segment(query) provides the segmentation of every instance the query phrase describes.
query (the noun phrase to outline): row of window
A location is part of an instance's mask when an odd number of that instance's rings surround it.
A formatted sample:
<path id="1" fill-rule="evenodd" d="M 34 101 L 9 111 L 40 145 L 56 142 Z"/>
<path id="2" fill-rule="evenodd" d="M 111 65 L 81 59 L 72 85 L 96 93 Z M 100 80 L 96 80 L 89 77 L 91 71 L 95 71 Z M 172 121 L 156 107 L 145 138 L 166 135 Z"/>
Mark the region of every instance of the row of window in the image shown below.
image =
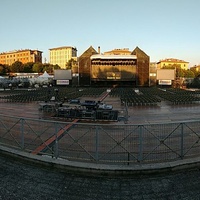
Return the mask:
<path id="1" fill-rule="evenodd" d="M 60 51 L 55 52 L 54 50 L 54 52 L 50 52 L 50 55 L 67 55 L 72 56 L 72 52 Z"/>
<path id="2" fill-rule="evenodd" d="M 20 57 L 29 56 L 29 53 L 22 53 L 24 54 L 19 54 L 5 55 L 1 55 L 0 57 L 4 58 L 8 57 L 6 58 L 18 57 L 22 56 Z"/>
<path id="3" fill-rule="evenodd" d="M 50 59 L 61 59 L 66 60 L 67 59 L 71 59 L 71 57 L 67 55 L 68 56 L 50 56 Z"/>

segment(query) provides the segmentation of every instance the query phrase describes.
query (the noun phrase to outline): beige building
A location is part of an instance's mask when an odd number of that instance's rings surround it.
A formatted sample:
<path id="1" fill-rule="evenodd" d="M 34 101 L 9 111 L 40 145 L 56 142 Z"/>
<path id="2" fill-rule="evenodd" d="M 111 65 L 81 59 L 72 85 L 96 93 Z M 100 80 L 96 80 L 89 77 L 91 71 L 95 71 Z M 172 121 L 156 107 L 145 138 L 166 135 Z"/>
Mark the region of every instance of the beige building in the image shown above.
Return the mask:
<path id="1" fill-rule="evenodd" d="M 182 60 L 171 58 L 167 58 L 169 59 L 160 60 L 157 64 L 157 68 L 160 69 L 167 67 L 169 68 L 175 66 L 180 66 L 181 69 L 187 70 L 189 66 L 189 62 L 187 62 Z"/>
<path id="2" fill-rule="evenodd" d="M 131 50 L 130 52 L 128 48 L 124 48 L 122 49 L 116 49 L 106 52 L 104 52 L 104 55 L 130 55 L 131 54 Z"/>
<path id="3" fill-rule="evenodd" d="M 74 47 L 68 46 L 65 46 L 61 47 L 53 48 L 49 49 L 50 53 L 50 64 L 56 65 L 56 64 L 60 66 L 62 70 L 63 69 L 66 69 L 66 65 L 69 60 L 73 58 L 74 59 L 76 60 L 77 58 L 77 49 Z"/>
<path id="4" fill-rule="evenodd" d="M 12 65 L 14 62 L 19 61 L 23 63 L 34 62 L 34 63 L 38 62 L 42 63 L 42 51 L 26 49 L 24 50 L 18 50 L 7 52 L 0 53 L 0 64 Z"/>

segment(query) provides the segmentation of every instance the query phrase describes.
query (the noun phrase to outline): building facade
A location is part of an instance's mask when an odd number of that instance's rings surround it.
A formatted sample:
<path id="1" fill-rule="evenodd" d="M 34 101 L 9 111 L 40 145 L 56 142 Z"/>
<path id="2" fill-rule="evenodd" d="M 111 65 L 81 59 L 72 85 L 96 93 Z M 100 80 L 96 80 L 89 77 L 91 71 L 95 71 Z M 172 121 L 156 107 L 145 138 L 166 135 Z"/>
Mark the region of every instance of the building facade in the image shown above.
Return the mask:
<path id="1" fill-rule="evenodd" d="M 156 81 L 157 69 L 157 62 L 150 62 L 149 72 L 150 86 L 155 85 L 156 85 Z"/>
<path id="2" fill-rule="evenodd" d="M 50 53 L 50 64 L 56 65 L 56 64 L 60 66 L 61 69 L 66 69 L 67 62 L 72 59 L 77 59 L 77 49 L 74 47 L 68 46 L 65 46 L 61 47 L 53 48 L 49 49 Z"/>
<path id="3" fill-rule="evenodd" d="M 173 58 L 166 58 L 168 59 L 160 60 L 157 64 L 157 68 L 160 69 L 168 67 L 166 68 L 172 68 L 178 66 L 182 69 L 187 70 L 189 67 L 189 62 L 188 62 L 181 60 Z"/>
<path id="4" fill-rule="evenodd" d="M 150 62 L 150 57 L 143 51 L 138 47 L 136 47 L 131 53 L 131 55 L 136 55 L 137 59 L 137 71 L 136 73 L 137 77 L 136 82 L 136 86 L 149 86 L 150 84 L 149 74 Z"/>
<path id="5" fill-rule="evenodd" d="M 131 53 L 131 51 L 129 51 L 129 48 L 125 48 L 121 49 L 116 49 L 106 52 L 104 52 L 104 55 L 130 55 Z"/>
<path id="6" fill-rule="evenodd" d="M 91 61 L 90 57 L 93 55 L 99 54 L 98 53 L 91 45 L 78 59 L 78 68 L 79 78 L 78 76 L 79 80 L 79 85 L 91 85 L 91 75 L 90 77 L 91 71 Z"/>
<path id="7" fill-rule="evenodd" d="M 132 85 L 136 82 L 137 62 L 137 57 L 134 55 L 115 55 L 117 54 L 111 55 L 104 55 L 98 54 L 90 57 L 91 61 L 91 84 L 94 84 L 98 82 L 103 82 L 101 83 L 109 82 L 112 84 L 116 84 L 121 85 L 125 84 Z"/>
<path id="8" fill-rule="evenodd" d="M 24 49 L 26 50 L 19 50 L 7 52 L 0 53 L 0 64 L 11 65 L 15 62 L 18 61 L 22 62 L 24 64 L 30 62 L 34 62 L 34 63 L 38 62 L 42 63 L 42 51 L 36 50 Z"/>
<path id="9" fill-rule="evenodd" d="M 115 49 L 111 51 L 105 52 L 104 54 L 100 53 L 100 46 L 97 52 L 92 46 L 86 50 L 79 58 L 79 75 L 80 85 L 126 85 L 145 86 L 149 86 L 149 56 L 145 54 L 142 50 L 137 47 L 131 52 L 127 49 Z"/>

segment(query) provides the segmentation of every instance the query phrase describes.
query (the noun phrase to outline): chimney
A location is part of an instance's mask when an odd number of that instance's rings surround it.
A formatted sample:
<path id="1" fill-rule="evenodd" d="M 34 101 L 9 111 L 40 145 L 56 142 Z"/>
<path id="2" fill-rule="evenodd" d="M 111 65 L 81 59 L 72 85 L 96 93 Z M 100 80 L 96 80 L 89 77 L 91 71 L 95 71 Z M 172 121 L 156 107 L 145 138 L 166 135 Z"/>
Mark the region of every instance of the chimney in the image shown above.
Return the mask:
<path id="1" fill-rule="evenodd" d="M 98 46 L 98 54 L 100 54 L 100 46 Z"/>

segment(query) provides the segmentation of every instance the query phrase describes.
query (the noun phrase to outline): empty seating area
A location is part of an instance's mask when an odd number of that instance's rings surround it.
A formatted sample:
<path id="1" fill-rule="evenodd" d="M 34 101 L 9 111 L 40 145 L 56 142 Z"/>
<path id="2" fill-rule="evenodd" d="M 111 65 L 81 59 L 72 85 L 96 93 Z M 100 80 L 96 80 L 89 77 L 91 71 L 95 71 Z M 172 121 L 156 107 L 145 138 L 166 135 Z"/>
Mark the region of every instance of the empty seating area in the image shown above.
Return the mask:
<path id="1" fill-rule="evenodd" d="M 110 96 L 115 97 L 119 97 L 121 101 L 121 105 L 134 106 L 155 105 L 156 105 L 162 101 L 154 95 L 150 94 L 142 93 L 139 89 L 135 88 L 115 88 L 110 92 Z M 149 87 L 148 89 L 150 89 Z"/>
<path id="2" fill-rule="evenodd" d="M 6 102 L 18 102 L 25 103 L 37 101 L 50 101 L 53 96 L 55 100 L 58 101 L 65 101 L 65 99 L 77 98 L 79 95 L 74 88 L 58 88 L 60 89 L 55 88 L 51 87 L 53 88 L 42 88 L 26 90 L 13 90 L 7 91 L 1 95 L 0 100 Z"/>
<path id="3" fill-rule="evenodd" d="M 35 89 L 19 90 L 12 90 L 2 91 L 2 93 L 0 96 L 0 100 L 4 102 L 18 102 L 25 103 L 37 101 L 50 101 L 52 98 L 56 101 L 64 102 L 73 99 L 79 98 L 83 96 L 95 97 L 99 97 L 102 93 L 106 91 L 106 88 L 80 88 L 64 87 L 60 87 L 56 88 L 54 87 L 51 87 L 47 88 L 39 88 Z"/>
<path id="4" fill-rule="evenodd" d="M 171 103 L 172 104 L 176 105 L 179 104 L 189 104 L 198 103 L 200 102 L 200 98 L 195 91 L 189 91 L 181 89 L 174 89 L 170 88 L 166 90 L 167 91 L 159 95 L 161 98 Z"/>
<path id="5" fill-rule="evenodd" d="M 111 91 L 110 96 L 115 97 L 119 97 L 121 100 L 121 104 L 123 105 L 132 106 L 157 105 L 162 101 L 166 101 L 168 103 L 173 105 L 184 104 L 188 104 L 199 103 L 200 101 L 200 92 L 198 91 L 189 91 L 181 89 L 167 88 L 159 88 L 155 87 L 149 88 L 142 87 L 140 88 L 115 88 Z"/>
<path id="6" fill-rule="evenodd" d="M 93 88 L 92 87 L 90 88 L 80 88 L 79 91 L 80 95 L 83 96 L 95 97 L 99 97 L 103 94 L 102 93 L 106 92 L 107 88 L 101 87 L 95 88 L 97 87 Z"/>
<path id="7" fill-rule="evenodd" d="M 191 104 L 200 102 L 200 91 L 192 91 L 180 89 L 168 88 L 149 87 L 147 88 L 143 87 L 139 88 L 123 87 L 116 87 L 111 89 L 109 96 L 111 97 L 120 99 L 121 105 L 134 106 L 143 106 L 147 105 L 150 106 L 159 105 L 162 101 L 166 101 L 167 103 L 175 105 L 180 104 Z M 53 97 L 54 101 L 65 102 L 69 101 L 71 99 L 75 99 L 83 97 L 92 97 L 97 98 L 102 96 L 106 92 L 108 88 L 104 87 L 94 87 L 96 88 L 88 87 L 81 88 L 65 87 L 57 87 L 59 88 L 52 87 L 47 88 L 42 88 L 22 90 L 11 90 L 1 91 L 0 98 L 1 102 L 19 102 L 23 103 L 45 101 L 50 101 Z"/>

